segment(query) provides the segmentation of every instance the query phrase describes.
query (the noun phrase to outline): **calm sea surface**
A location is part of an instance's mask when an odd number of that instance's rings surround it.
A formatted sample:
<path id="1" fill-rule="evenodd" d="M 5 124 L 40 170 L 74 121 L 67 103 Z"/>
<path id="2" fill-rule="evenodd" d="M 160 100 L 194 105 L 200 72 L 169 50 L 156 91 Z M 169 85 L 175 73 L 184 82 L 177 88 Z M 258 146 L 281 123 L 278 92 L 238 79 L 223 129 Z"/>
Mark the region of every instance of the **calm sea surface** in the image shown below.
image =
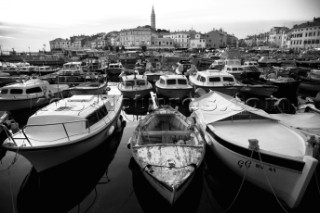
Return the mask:
<path id="1" fill-rule="evenodd" d="M 317 175 L 313 177 L 300 206 L 296 210 L 283 209 L 283 204 L 279 203 L 274 195 L 257 188 L 231 172 L 213 156 L 211 150 L 207 149 L 206 156 L 202 165 L 190 186 L 174 206 L 170 206 L 149 184 L 144 178 L 131 156 L 131 152 L 127 147 L 127 143 L 140 119 L 148 112 L 148 105 L 131 102 L 124 102 L 125 106 L 122 115 L 126 123 L 106 142 L 92 151 L 74 160 L 40 174 L 35 171 L 32 166 L 24 157 L 12 152 L 2 152 L 0 166 L 0 213 L 23 212 L 30 213 L 39 212 L 43 213 L 50 212 L 58 213 L 63 212 L 77 213 L 94 212 L 100 213 L 105 212 L 111 213 L 126 212 L 159 212 L 164 213 L 171 212 L 198 213 L 228 212 L 318 212 L 320 200 L 319 169 Z M 188 116 L 187 103 L 178 103 L 179 109 Z"/>

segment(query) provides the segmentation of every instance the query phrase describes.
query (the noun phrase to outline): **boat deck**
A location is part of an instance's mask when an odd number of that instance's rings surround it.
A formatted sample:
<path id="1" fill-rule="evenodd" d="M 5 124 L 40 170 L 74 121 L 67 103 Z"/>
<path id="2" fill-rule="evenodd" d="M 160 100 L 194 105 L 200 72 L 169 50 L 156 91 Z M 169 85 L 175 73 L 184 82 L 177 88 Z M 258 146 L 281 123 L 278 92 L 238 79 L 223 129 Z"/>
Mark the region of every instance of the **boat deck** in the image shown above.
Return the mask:
<path id="1" fill-rule="evenodd" d="M 209 127 L 216 135 L 225 140 L 240 146 L 246 147 L 250 146 L 249 145 L 248 139 L 257 139 L 260 150 L 262 150 L 280 155 L 284 155 L 289 156 L 300 159 L 304 156 L 305 152 L 305 143 L 302 137 L 299 137 L 298 133 L 286 127 L 281 124 L 271 120 L 253 120 L 247 119 L 249 120 L 229 120 L 218 122 L 212 125 L 209 125 Z"/>

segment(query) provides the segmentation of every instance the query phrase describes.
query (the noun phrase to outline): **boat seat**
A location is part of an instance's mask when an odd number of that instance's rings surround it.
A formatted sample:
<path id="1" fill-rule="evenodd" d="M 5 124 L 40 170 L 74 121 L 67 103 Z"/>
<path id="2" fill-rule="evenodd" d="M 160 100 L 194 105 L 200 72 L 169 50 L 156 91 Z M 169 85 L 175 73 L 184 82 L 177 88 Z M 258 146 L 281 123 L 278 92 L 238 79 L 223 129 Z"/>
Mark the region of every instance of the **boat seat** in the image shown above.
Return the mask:
<path id="1" fill-rule="evenodd" d="M 141 135 L 144 136 L 156 136 L 171 135 L 175 135 L 179 136 L 180 135 L 185 136 L 189 136 L 191 133 L 191 131 L 185 130 L 169 130 L 163 131 L 159 130 L 161 131 L 141 131 Z"/>

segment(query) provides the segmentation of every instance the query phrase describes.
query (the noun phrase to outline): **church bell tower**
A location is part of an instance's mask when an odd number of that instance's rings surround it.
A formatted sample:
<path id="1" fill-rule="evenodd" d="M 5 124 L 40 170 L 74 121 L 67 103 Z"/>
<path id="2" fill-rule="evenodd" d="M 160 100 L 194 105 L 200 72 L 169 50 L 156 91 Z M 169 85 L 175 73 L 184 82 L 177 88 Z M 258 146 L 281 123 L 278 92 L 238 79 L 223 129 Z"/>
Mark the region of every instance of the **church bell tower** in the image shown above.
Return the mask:
<path id="1" fill-rule="evenodd" d="M 154 7 L 152 6 L 151 21 L 151 26 L 155 31 L 156 29 L 156 21 L 155 18 L 156 20 L 155 16 Z"/>

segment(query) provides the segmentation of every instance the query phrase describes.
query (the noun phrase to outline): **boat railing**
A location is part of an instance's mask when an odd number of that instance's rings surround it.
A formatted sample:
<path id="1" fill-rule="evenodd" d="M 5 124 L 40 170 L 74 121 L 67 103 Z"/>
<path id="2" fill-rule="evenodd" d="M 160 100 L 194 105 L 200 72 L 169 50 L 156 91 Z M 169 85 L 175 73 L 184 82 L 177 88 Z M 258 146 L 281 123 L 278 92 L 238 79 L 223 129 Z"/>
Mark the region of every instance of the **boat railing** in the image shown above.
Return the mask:
<path id="1" fill-rule="evenodd" d="M 69 134 L 67 128 L 66 129 L 66 124 L 77 123 L 81 122 L 85 122 L 86 124 L 87 120 L 85 119 L 82 119 L 73 121 L 60 122 L 45 124 L 31 124 L 27 125 L 21 129 L 20 130 L 24 137 L 20 138 L 16 137 L 14 137 L 11 135 L 8 129 L 7 128 L 7 133 L 9 133 L 9 134 L 7 134 L 16 146 L 17 146 L 17 144 L 15 140 L 26 139 L 30 146 L 33 146 L 30 139 L 25 132 L 25 130 L 29 127 L 40 127 L 47 126 L 60 125 L 62 126 L 65 133 L 66 137 L 57 138 L 56 140 L 60 140 L 66 138 L 70 141 L 70 137 L 75 136 Z M 88 133 L 90 133 L 90 128 L 88 128 Z M 5 125 L 4 127 L 6 128 Z M 2 124 L 1 126 L 3 126 Z"/>

